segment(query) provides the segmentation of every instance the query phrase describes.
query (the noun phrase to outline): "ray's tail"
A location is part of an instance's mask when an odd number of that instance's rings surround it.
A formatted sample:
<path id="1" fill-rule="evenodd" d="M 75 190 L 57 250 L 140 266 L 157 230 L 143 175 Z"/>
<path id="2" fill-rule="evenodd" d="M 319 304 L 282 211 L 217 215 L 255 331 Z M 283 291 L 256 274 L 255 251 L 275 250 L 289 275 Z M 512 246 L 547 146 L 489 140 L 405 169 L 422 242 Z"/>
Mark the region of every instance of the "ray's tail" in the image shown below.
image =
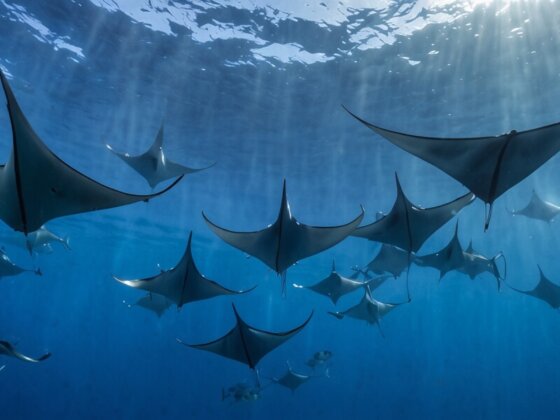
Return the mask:
<path id="1" fill-rule="evenodd" d="M 407 299 L 409 303 L 411 300 L 410 290 L 409 285 L 409 275 L 410 269 L 412 262 L 412 252 L 409 251 L 407 256 L 408 260 L 407 262 L 406 281 L 406 285 Z"/>
<path id="2" fill-rule="evenodd" d="M 501 289 L 501 285 L 500 281 L 501 281 L 505 282 L 507 275 L 507 261 L 503 252 L 499 252 L 492 260 L 498 274 L 496 278 L 497 280 L 498 291 L 502 290 Z M 504 274 L 503 277 L 497 267 L 497 263 L 496 263 L 500 258 L 503 259 L 504 265 Z"/>
<path id="3" fill-rule="evenodd" d="M 284 299 L 287 297 L 287 270 L 284 270 L 281 274 L 280 272 L 281 286 L 281 294 Z"/>
<path id="4" fill-rule="evenodd" d="M 485 206 L 485 215 L 484 232 L 486 232 L 488 230 L 490 221 L 492 216 L 493 207 L 493 203 L 486 203 Z"/>

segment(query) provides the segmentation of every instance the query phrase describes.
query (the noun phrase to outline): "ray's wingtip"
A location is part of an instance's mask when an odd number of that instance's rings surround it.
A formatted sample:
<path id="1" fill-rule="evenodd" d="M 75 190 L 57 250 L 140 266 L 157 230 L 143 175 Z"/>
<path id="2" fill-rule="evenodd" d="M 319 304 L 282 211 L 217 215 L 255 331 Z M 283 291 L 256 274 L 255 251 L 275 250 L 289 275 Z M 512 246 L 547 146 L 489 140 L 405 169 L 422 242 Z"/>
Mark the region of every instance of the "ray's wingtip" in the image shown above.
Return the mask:
<path id="1" fill-rule="evenodd" d="M 208 225 L 213 226 L 214 226 L 214 224 L 209 218 L 204 211 L 203 209 L 201 212 L 201 214 L 204 220 Z"/>
<path id="2" fill-rule="evenodd" d="M 245 294 L 250 292 L 254 290 L 259 286 L 257 285 L 255 285 L 247 289 L 235 292 L 238 294 Z"/>
<path id="3" fill-rule="evenodd" d="M 305 321 L 302 325 L 301 327 L 303 328 L 304 327 L 309 323 L 313 316 L 315 311 L 313 310 L 315 309 L 312 309 L 309 315 Z"/>
<path id="4" fill-rule="evenodd" d="M 176 342 L 180 344 L 188 347 L 192 347 L 191 345 L 182 340 L 178 338 L 176 338 Z"/>
<path id="5" fill-rule="evenodd" d="M 115 275 L 111 275 L 112 278 L 116 281 L 122 284 L 128 285 L 127 284 L 127 280 L 123 279 L 120 278 Z"/>
<path id="6" fill-rule="evenodd" d="M 171 184 L 160 191 L 158 192 L 156 192 L 148 196 L 151 198 L 161 195 L 170 190 L 178 184 L 185 176 L 185 174 L 182 174 L 174 180 Z"/>

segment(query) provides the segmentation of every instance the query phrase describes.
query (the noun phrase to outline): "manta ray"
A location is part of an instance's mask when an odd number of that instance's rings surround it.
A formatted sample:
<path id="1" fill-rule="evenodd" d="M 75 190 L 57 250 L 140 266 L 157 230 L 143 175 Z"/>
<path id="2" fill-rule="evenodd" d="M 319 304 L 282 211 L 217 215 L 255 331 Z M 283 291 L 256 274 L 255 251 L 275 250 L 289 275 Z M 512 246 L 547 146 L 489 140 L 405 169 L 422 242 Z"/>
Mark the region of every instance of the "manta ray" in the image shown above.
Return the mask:
<path id="1" fill-rule="evenodd" d="M 333 227 L 313 227 L 298 222 L 291 212 L 286 193 L 286 181 L 284 179 L 280 209 L 277 220 L 263 230 L 252 232 L 238 232 L 227 230 L 218 226 L 209 220 L 203 212 L 203 216 L 210 229 L 225 242 L 260 260 L 282 277 L 282 290 L 285 291 L 285 273 L 287 269 L 298 261 L 323 251 L 339 243 L 352 233 L 360 223 L 364 215 L 363 207 L 361 210 L 361 214 L 352 221 L 345 225 Z"/>
<path id="2" fill-rule="evenodd" d="M 378 274 L 390 273 L 395 278 L 399 277 L 409 267 L 411 260 L 409 253 L 395 246 L 386 244 L 382 244 L 381 248 L 375 258 L 369 262 L 365 268 L 365 270 Z"/>
<path id="3" fill-rule="evenodd" d="M 453 237 L 445 247 L 436 253 L 416 257 L 414 262 L 420 266 L 436 268 L 440 272 L 439 281 L 449 272 L 457 271 L 469 276 L 471 280 L 481 274 L 486 272 L 494 276 L 496 280 L 498 289 L 500 289 L 500 281 L 504 279 L 501 274 L 496 262 L 503 257 L 505 263 L 505 257 L 501 252 L 491 258 L 485 256 L 474 250 L 471 242 L 466 250 L 463 249 L 458 237 L 458 224 L 457 222 Z"/>
<path id="4" fill-rule="evenodd" d="M 7 341 L 0 341 L 0 355 L 4 355 L 16 358 L 22 361 L 27 362 L 35 363 L 43 361 L 49 358 L 51 355 L 49 352 L 37 358 L 33 358 L 25 355 L 16 350 L 12 344 Z"/>
<path id="5" fill-rule="evenodd" d="M 147 201 L 167 191 L 180 181 L 180 177 L 162 191 L 146 195 L 138 195 L 125 193 L 100 184 L 68 165 L 51 151 L 47 147 L 35 132 L 22 111 L 4 74 L 0 70 L 0 78 L 7 101 L 9 115 L 12 131 L 12 152 L 6 164 L 0 167 L 0 218 L 13 229 L 28 234 L 39 229 L 49 220 L 68 215 L 115 207 L 142 201 Z"/>
<path id="6" fill-rule="evenodd" d="M 465 266 L 465 254 L 458 237 L 458 222 L 455 227 L 454 235 L 448 244 L 438 252 L 422 256 L 416 256 L 414 262 L 419 266 L 436 268 L 440 272 L 439 280 L 441 280 L 447 273 L 455 270 L 459 270 Z"/>
<path id="7" fill-rule="evenodd" d="M 68 237 L 63 238 L 55 234 L 46 228 L 46 226 L 42 226 L 37 230 L 30 233 L 26 236 L 25 244 L 30 254 L 37 253 L 49 253 L 53 252 L 52 243 L 61 243 L 66 250 L 71 250 Z"/>
<path id="8" fill-rule="evenodd" d="M 458 269 L 458 271 L 468 275 L 472 280 L 479 275 L 486 272 L 495 277 L 497 283 L 498 291 L 500 288 L 500 281 L 504 280 L 507 273 L 507 267 L 505 264 L 505 255 L 501 252 L 490 258 L 485 256 L 474 250 L 471 240 L 467 249 L 463 251 L 464 261 L 464 265 Z M 497 261 L 503 257 L 505 270 L 504 271 L 504 276 L 502 276 L 498 268 Z"/>
<path id="9" fill-rule="evenodd" d="M 235 326 L 225 335 L 211 342 L 200 344 L 188 344 L 178 339 L 176 340 L 182 344 L 197 349 L 208 351 L 230 359 L 232 359 L 247 365 L 256 372 L 256 367 L 260 360 L 270 352 L 291 338 L 303 329 L 310 322 L 313 312 L 302 324 L 295 328 L 285 332 L 271 332 L 255 328 L 246 323 L 239 315 L 235 306 L 232 304 L 236 322 Z M 257 374 L 257 382 L 259 382 L 258 373 Z"/>
<path id="10" fill-rule="evenodd" d="M 470 193 L 464 195 L 451 202 L 433 208 L 423 208 L 410 202 L 403 191 L 397 174 L 395 174 L 397 189 L 397 197 L 391 210 L 387 215 L 368 225 L 357 228 L 351 235 L 398 247 L 410 253 L 416 253 L 430 236 L 450 220 L 462 209 L 474 200 L 474 195 Z"/>
<path id="11" fill-rule="evenodd" d="M 165 297 L 154 293 L 148 293 L 147 295 L 141 298 L 134 304 L 128 306 L 138 306 L 150 311 L 157 315 L 159 319 L 172 305 L 171 301 Z"/>
<path id="12" fill-rule="evenodd" d="M 368 225 L 357 228 L 351 235 L 364 238 L 369 240 L 392 245 L 407 251 L 408 258 L 406 267 L 409 267 L 413 259 L 413 254 L 419 250 L 426 240 L 458 213 L 462 209 L 474 200 L 474 195 L 470 193 L 464 195 L 451 202 L 433 208 L 423 208 L 410 202 L 403 191 L 396 173 L 397 197 L 391 210 L 387 215 Z M 407 275 L 407 296 L 410 301 L 410 294 Z"/>
<path id="13" fill-rule="evenodd" d="M 524 208 L 517 210 L 509 211 L 513 216 L 521 215 L 526 217 L 543 221 L 549 223 L 551 223 L 556 216 L 560 213 L 560 206 L 547 201 L 542 200 L 536 192 L 534 189 L 530 201 Z"/>
<path id="14" fill-rule="evenodd" d="M 180 309 L 184 304 L 223 295 L 234 295 L 246 293 L 254 289 L 254 287 L 248 290 L 242 291 L 236 291 L 228 289 L 205 277 L 199 272 L 194 262 L 192 255 L 192 231 L 188 240 L 187 246 L 182 258 L 176 266 L 168 270 L 164 270 L 160 273 L 154 276 L 142 279 L 128 280 L 121 279 L 114 276 L 114 279 L 130 287 L 142 289 L 152 293 L 158 294 L 172 301 Z"/>
<path id="15" fill-rule="evenodd" d="M 373 298 L 369 289 L 366 287 L 362 298 L 359 303 L 341 312 L 327 312 L 338 319 L 342 319 L 346 316 L 357 319 L 362 320 L 371 325 L 377 325 L 382 336 L 384 336 L 382 329 L 381 331 L 380 319 L 386 315 L 395 308 L 401 305 L 401 303 L 394 304 L 381 302 Z"/>
<path id="16" fill-rule="evenodd" d="M 329 297 L 335 306 L 340 298 L 345 295 L 365 286 L 366 284 L 370 284 L 374 279 L 364 282 L 344 277 L 337 273 L 335 264 L 333 260 L 332 269 L 330 275 L 319 282 L 311 286 L 305 286 L 294 283 L 294 287 L 299 288 L 304 288 L 309 289 L 319 294 Z M 376 282 L 375 287 L 377 287 L 387 278 L 385 277 L 380 282 Z"/>
<path id="17" fill-rule="evenodd" d="M 27 269 L 20 267 L 11 261 L 7 254 L 2 250 L 0 250 L 0 278 L 5 277 L 18 275 L 24 272 L 32 272 L 37 275 L 43 275 L 39 269 Z"/>
<path id="18" fill-rule="evenodd" d="M 496 199 L 534 172 L 556 154 L 560 149 L 560 122 L 521 132 L 513 130 L 506 134 L 471 138 L 459 138 L 427 137 L 402 133 L 385 129 L 367 122 L 345 108 L 348 113 L 377 134 L 385 138 L 398 147 L 435 166 L 465 186 L 487 205 L 484 230 L 488 229 L 491 217 L 493 204 Z"/>
<path id="19" fill-rule="evenodd" d="M 323 375 L 311 374 L 307 375 L 302 373 L 298 373 L 294 371 L 289 362 L 287 362 L 287 370 L 282 376 L 277 378 L 275 377 L 271 378 L 272 382 L 279 385 L 289 389 L 294 393 L 300 386 L 306 383 L 310 380 L 322 376 L 329 377 L 328 368 Z"/>
<path id="20" fill-rule="evenodd" d="M 151 147 L 145 152 L 136 156 L 132 156 L 127 153 L 122 153 L 116 152 L 108 143 L 106 146 L 109 150 L 121 159 L 143 177 L 144 177 L 151 187 L 154 188 L 160 183 L 164 181 L 200 171 L 210 168 L 213 164 L 207 167 L 196 169 L 187 167 L 169 160 L 164 153 L 163 148 L 163 140 L 164 128 L 162 124 L 155 140 Z"/>
<path id="21" fill-rule="evenodd" d="M 560 286 L 550 281 L 544 274 L 540 266 L 538 266 L 540 276 L 539 281 L 536 286 L 532 289 L 527 291 L 523 291 L 513 287 L 509 285 L 509 287 L 517 292 L 532 296 L 543 301 L 547 303 L 554 309 L 560 309 Z"/>
<path id="22" fill-rule="evenodd" d="M 348 278 L 352 280 L 357 280 L 361 277 L 365 280 L 371 280 L 373 277 L 366 268 L 360 268 L 360 267 L 356 265 L 351 267 L 351 270 L 354 271 Z"/>

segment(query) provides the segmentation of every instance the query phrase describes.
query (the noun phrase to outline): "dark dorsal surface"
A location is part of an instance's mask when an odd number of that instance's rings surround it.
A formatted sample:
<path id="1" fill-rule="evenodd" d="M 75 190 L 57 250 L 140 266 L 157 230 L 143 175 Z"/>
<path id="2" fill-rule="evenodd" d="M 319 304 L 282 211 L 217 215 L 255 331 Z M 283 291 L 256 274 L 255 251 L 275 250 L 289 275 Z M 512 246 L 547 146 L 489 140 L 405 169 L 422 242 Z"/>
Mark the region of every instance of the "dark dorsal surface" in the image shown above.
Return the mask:
<path id="1" fill-rule="evenodd" d="M 521 132 L 512 131 L 502 135 L 470 138 L 458 138 L 426 137 L 401 133 L 376 126 L 358 117 L 347 110 L 353 116 L 367 127 L 400 148 L 439 168 L 465 186 L 484 202 L 491 205 L 497 198 L 531 174 L 556 154 L 560 149 L 560 123 L 553 124 Z M 488 228 L 489 214 L 485 223 Z"/>
<path id="2" fill-rule="evenodd" d="M 452 218 L 463 208 L 474 200 L 474 195 L 469 193 L 453 201 L 440 206 L 429 208 L 422 208 L 410 202 L 403 191 L 396 174 L 397 194 L 395 202 L 390 212 L 379 220 L 371 224 L 357 228 L 352 235 L 374 241 L 392 245 L 411 253 L 417 252 L 428 238 Z"/>
<path id="3" fill-rule="evenodd" d="M 382 244 L 380 250 L 374 259 L 367 264 L 367 269 L 377 274 L 389 273 L 396 277 L 400 276 L 400 274 L 408 269 L 411 259 L 409 253 L 395 246 L 386 244 Z"/>
<path id="4" fill-rule="evenodd" d="M 312 313 L 307 320 L 299 326 L 289 331 L 277 333 L 258 329 L 247 324 L 239 315 L 234 305 L 233 308 L 236 320 L 236 325 L 225 335 L 213 341 L 202 344 L 187 344 L 179 340 L 179 342 L 193 348 L 199 349 L 215 353 L 224 357 L 238 361 L 247 365 L 253 370 L 260 360 L 270 352 L 291 338 L 303 329 L 308 323 L 312 317 Z"/>
<path id="5" fill-rule="evenodd" d="M 237 232 L 224 229 L 214 224 L 202 213 L 208 225 L 214 233 L 227 243 L 250 255 L 256 257 L 277 273 L 284 273 L 287 269 L 298 261 L 323 251 L 339 243 L 354 231 L 363 218 L 363 209 L 358 217 L 348 224 L 334 227 L 315 227 L 302 224 L 295 219 L 291 213 L 286 193 L 286 184 L 284 180 L 280 210 L 276 221 L 263 230 L 252 232 Z"/>
<path id="6" fill-rule="evenodd" d="M 465 264 L 465 258 L 463 249 L 458 238 L 458 223 L 455 228 L 454 235 L 449 243 L 441 250 L 435 253 L 422 256 L 416 256 L 414 260 L 415 263 L 420 266 L 426 266 L 434 268 L 438 270 L 440 274 L 440 280 L 449 272 L 463 268 Z"/>
<path id="7" fill-rule="evenodd" d="M 244 291 L 236 291 L 225 288 L 214 281 L 208 279 L 200 273 L 195 264 L 192 255 L 192 231 L 189 236 L 187 247 L 182 257 L 177 265 L 154 276 L 142 279 L 126 280 L 114 277 L 117 281 L 128 286 L 145 290 L 165 297 L 175 303 L 179 308 L 188 303 L 223 295 L 232 295 L 246 293 L 254 288 Z"/>
<path id="8" fill-rule="evenodd" d="M 18 104 L 5 76 L 0 70 L 0 77 L 8 104 L 8 109 L 12 131 L 12 151 L 7 163 L 0 168 L 0 218 L 13 229 L 27 233 L 38 230 L 43 224 L 52 219 L 68 215 L 115 207 L 151 199 L 172 188 L 180 179 L 175 180 L 171 185 L 162 191 L 147 195 L 139 195 L 124 193 L 101 184 L 72 168 L 51 152 L 34 131 Z"/>

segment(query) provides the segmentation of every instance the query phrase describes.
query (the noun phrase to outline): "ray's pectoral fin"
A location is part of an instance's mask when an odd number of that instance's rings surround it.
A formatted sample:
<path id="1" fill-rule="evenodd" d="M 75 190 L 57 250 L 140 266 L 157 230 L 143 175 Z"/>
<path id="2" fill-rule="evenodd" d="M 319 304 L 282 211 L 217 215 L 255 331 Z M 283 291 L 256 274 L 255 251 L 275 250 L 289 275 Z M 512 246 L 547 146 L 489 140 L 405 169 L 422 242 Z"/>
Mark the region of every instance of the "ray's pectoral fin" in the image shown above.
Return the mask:
<path id="1" fill-rule="evenodd" d="M 238 232 L 225 229 L 220 227 L 212 222 L 203 211 L 202 216 L 212 231 L 225 242 L 234 247 L 260 260 L 268 266 L 274 269 L 276 265 L 276 252 L 273 248 L 278 246 L 279 227 L 277 222 L 262 230 L 250 232 Z"/>
<path id="2" fill-rule="evenodd" d="M 251 369 L 255 369 L 259 361 L 267 354 L 291 338 L 303 329 L 309 322 L 313 314 L 313 311 L 304 323 L 289 331 L 276 333 L 258 329 L 249 325 L 242 320 L 234 305 L 233 307 L 236 320 L 236 325 L 225 335 L 211 342 L 200 344 L 187 344 L 179 340 L 179 342 L 193 348 L 199 349 L 211 352 L 227 358 L 235 360 L 248 365 Z"/>
<path id="3" fill-rule="evenodd" d="M 73 168 L 50 151 L 33 129 L 21 109 L 4 75 L 0 71 L 0 77 L 8 103 L 8 109 L 13 135 L 13 149 L 7 164 L 0 168 L 0 189 L 2 196 L 0 202 L 0 217 L 13 229 L 27 233 L 37 230 L 49 220 L 63 216 L 125 205 L 140 201 L 146 201 L 163 193 L 177 184 L 181 178 L 176 179 L 170 186 L 159 192 L 147 195 L 128 194 L 106 186 L 97 182 Z"/>
<path id="4" fill-rule="evenodd" d="M 30 357 L 23 354 L 16 350 L 12 344 L 6 341 L 0 341 L 0 354 L 4 354 L 18 359 L 25 362 L 36 363 L 43 361 L 47 359 L 52 355 L 48 352 L 37 358 Z"/>
<path id="5" fill-rule="evenodd" d="M 364 215 L 364 208 L 361 206 L 361 213 L 353 220 L 346 224 L 337 226 L 321 227 L 310 226 L 299 223 L 293 226 L 298 232 L 294 236 L 298 242 L 291 244 L 285 251 L 287 260 L 295 260 L 294 263 L 300 260 L 319 253 L 339 243 L 355 231 L 363 219 Z"/>
<path id="6" fill-rule="evenodd" d="M 192 254 L 192 231 L 188 240 L 187 246 L 182 258 L 177 265 L 154 276 L 142 279 L 130 280 L 121 279 L 114 276 L 115 280 L 130 287 L 138 288 L 161 295 L 169 299 L 176 304 L 179 308 L 183 305 L 194 301 L 203 300 L 224 295 L 242 294 L 253 290 L 256 286 L 246 290 L 237 291 L 226 288 L 202 275 L 196 266 Z"/>
<path id="7" fill-rule="evenodd" d="M 227 243 L 257 258 L 280 275 L 300 260 L 311 256 L 335 245 L 351 234 L 357 227 L 363 218 L 364 214 L 363 206 L 359 216 L 349 224 L 332 227 L 317 227 L 305 225 L 297 221 L 291 212 L 286 193 L 286 183 L 284 179 L 280 209 L 277 220 L 264 229 L 252 232 L 238 232 L 227 230 L 216 225 L 203 214 L 205 220 L 213 232 Z"/>
<path id="8" fill-rule="evenodd" d="M 485 224 L 487 230 L 491 217 L 492 203 L 504 193 L 524 179 L 546 162 L 560 150 L 560 122 L 521 132 L 513 130 L 506 134 L 484 137 L 462 138 L 427 137 L 413 135 L 385 129 L 367 122 L 344 108 L 351 115 L 371 130 L 400 148 L 435 166 L 465 186 L 490 207 L 487 212 Z"/>

